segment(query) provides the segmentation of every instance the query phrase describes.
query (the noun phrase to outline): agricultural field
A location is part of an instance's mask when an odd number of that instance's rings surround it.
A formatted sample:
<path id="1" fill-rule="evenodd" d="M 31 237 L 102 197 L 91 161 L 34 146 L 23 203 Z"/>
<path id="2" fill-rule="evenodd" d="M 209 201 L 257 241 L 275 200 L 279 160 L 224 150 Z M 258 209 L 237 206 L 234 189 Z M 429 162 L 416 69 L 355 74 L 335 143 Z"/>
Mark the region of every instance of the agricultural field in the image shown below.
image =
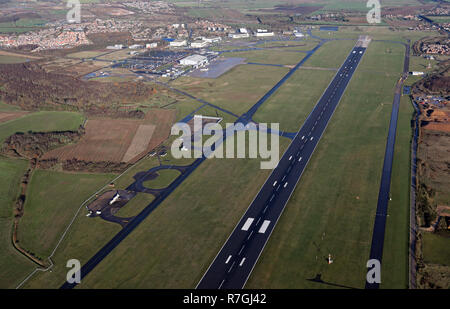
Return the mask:
<path id="1" fill-rule="evenodd" d="M 6 55 L 0 55 L 0 64 L 8 64 L 21 63 L 29 61 L 28 59 L 22 57 L 18 57 Z"/>
<path id="2" fill-rule="evenodd" d="M 12 159 L 0 157 L 0 243 L 2 250 L 0 256 L 0 282 L 0 288 L 15 288 L 19 280 L 24 278 L 35 268 L 35 264 L 29 260 L 15 249 L 12 245 L 11 239 L 13 219 L 13 205 L 19 193 L 19 184 L 23 175 L 28 167 L 28 162 L 25 160 Z"/>
<path id="3" fill-rule="evenodd" d="M 11 52 L 0 50 L 0 64 L 6 64 L 21 63 L 35 60 L 40 58 L 38 57 Z"/>
<path id="4" fill-rule="evenodd" d="M 2 123 L 19 118 L 27 114 L 29 112 L 23 111 L 0 111 L 0 123 Z"/>
<path id="5" fill-rule="evenodd" d="M 18 132 L 26 132 L 30 131 L 37 132 L 42 132 L 61 131 L 72 130 L 76 131 L 83 122 L 84 118 L 81 114 L 74 112 L 43 112 L 36 112 L 27 114 L 17 119 L 8 121 L 0 124 L 0 143 L 3 143 L 4 140 L 11 135 Z"/>
<path id="6" fill-rule="evenodd" d="M 132 163 L 137 161 L 144 155 L 160 144 L 168 137 L 174 118 L 174 112 L 169 110 L 165 111 L 161 110 L 153 110 L 146 113 L 146 120 L 116 119 L 101 118 L 97 119 L 89 119 L 85 124 L 86 133 L 78 143 L 61 147 L 46 153 L 42 158 L 44 160 L 56 158 L 60 161 L 75 159 L 87 162 L 121 162 Z"/>

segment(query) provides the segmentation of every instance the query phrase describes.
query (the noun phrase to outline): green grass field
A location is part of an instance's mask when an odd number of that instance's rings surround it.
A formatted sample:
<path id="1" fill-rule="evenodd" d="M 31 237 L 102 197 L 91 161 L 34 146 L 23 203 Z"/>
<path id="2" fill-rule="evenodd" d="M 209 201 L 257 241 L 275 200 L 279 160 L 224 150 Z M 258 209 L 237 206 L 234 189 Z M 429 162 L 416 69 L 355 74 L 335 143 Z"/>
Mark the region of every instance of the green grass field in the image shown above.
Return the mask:
<path id="1" fill-rule="evenodd" d="M 304 53 L 299 53 L 292 51 L 287 51 L 284 49 L 269 49 L 265 50 L 248 51 L 236 52 L 229 52 L 222 55 L 229 57 L 235 57 L 246 58 L 246 62 L 251 62 L 269 64 L 294 65 L 301 61 L 305 55 Z"/>
<path id="2" fill-rule="evenodd" d="M 33 174 L 27 192 L 27 198 L 25 204 L 25 213 L 20 222 L 19 239 L 22 246 L 28 250 L 33 251 L 38 257 L 45 258 L 50 254 L 64 230 L 78 209 L 80 205 L 94 193 L 95 188 L 100 188 L 115 177 L 111 174 L 80 174 L 59 172 L 43 170 L 36 170 Z"/>
<path id="3" fill-rule="evenodd" d="M 2 143 L 6 138 L 15 133 L 20 132 L 25 133 L 29 131 L 40 132 L 58 131 L 69 130 L 77 130 L 83 122 L 84 118 L 80 113 L 72 112 L 34 112 L 26 115 L 20 118 L 16 119 L 0 124 L 0 143 Z"/>
<path id="4" fill-rule="evenodd" d="M 142 193 L 138 193 L 137 195 L 118 211 L 115 215 L 119 217 L 130 217 L 138 215 L 138 214 L 154 200 L 154 196 L 150 194 Z"/>
<path id="5" fill-rule="evenodd" d="M 383 255 L 382 272 L 382 288 L 408 288 L 408 277 L 409 273 L 408 256 L 409 232 L 410 188 L 410 156 L 412 132 L 411 123 L 413 112 L 413 108 L 409 98 L 405 95 L 401 101 L 398 123 L 394 158 L 391 185 L 391 195 L 392 199 L 389 203 L 386 233 Z"/>
<path id="6" fill-rule="evenodd" d="M 203 79 L 187 77 L 182 77 L 172 82 L 172 86 L 186 91 L 190 94 L 226 109 L 239 115 L 245 112 L 254 104 L 284 76 L 288 72 L 288 68 L 245 65 L 239 65 L 216 79 Z M 300 60 L 303 55 L 299 54 Z"/>
<path id="7" fill-rule="evenodd" d="M 307 117 L 330 82 L 336 72 L 332 71 L 308 70 L 299 69 L 267 102 L 266 101 L 256 113 L 253 118 L 256 122 L 269 123 L 275 122 L 280 124 L 280 130 L 290 132 L 294 132 L 298 131 L 304 121 Z"/>
<path id="8" fill-rule="evenodd" d="M 446 236 L 433 234 L 431 233 L 423 232 L 423 257 L 425 263 L 445 265 L 446 266 L 450 266 L 450 238 L 448 232 L 442 232 Z"/>
<path id="9" fill-rule="evenodd" d="M 344 287 L 363 288 L 366 270 L 365 264 L 368 258 L 394 87 L 399 77 L 403 61 L 400 49 L 391 44 L 372 42 L 292 197 L 286 208 L 247 285 L 250 288 L 331 288 L 336 286 L 315 283 L 308 280 L 320 273 L 324 281 Z M 193 288 L 197 283 L 267 177 L 270 171 L 259 170 L 259 160 L 215 160 L 207 160 L 82 281 L 80 288 Z M 392 201 L 390 205 L 383 268 L 383 287 L 406 287 L 407 254 L 406 249 L 409 200 L 409 142 L 411 107 L 403 100 L 400 118 L 392 186 Z M 287 73 L 287 69 L 241 65 L 215 80 L 183 77 L 173 82 L 173 86 L 239 114 L 245 111 Z M 333 71 L 299 70 L 261 109 L 255 116 L 256 121 L 279 122 L 290 130 L 298 129 L 334 74 Z M 66 271 L 65 264 L 69 258 L 78 258 L 83 264 L 120 229 L 119 225 L 106 222 L 98 218 L 87 218 L 82 210 L 54 257 L 55 267 L 52 272 L 38 273 L 26 284 L 26 288 L 59 287 L 64 280 Z M 305 66 L 336 67 L 341 65 L 355 41 L 338 41 L 325 44 L 317 53 L 322 52 L 322 57 L 309 59 Z M 130 184 L 134 174 L 160 164 L 154 156 L 145 159 L 114 183 L 118 189 Z M 122 216 L 134 215 L 149 203 L 153 197 L 140 194 L 118 213 Z M 296 106 L 288 101 L 299 96 L 305 91 L 308 99 Z M 335 263 L 328 266 L 325 259 L 332 252 Z M 179 164 L 168 155 L 162 164 Z M 289 141 L 281 138 L 282 149 L 286 149 Z M 286 105 L 282 113 L 276 107 Z M 377 64 L 376 58 L 383 59 Z M 386 48 L 393 49 L 388 54 Z"/>
<path id="10" fill-rule="evenodd" d="M 13 211 L 14 203 L 19 193 L 19 184 L 22 177 L 28 167 L 28 161 L 25 160 L 11 159 L 0 157 L 0 242 L 2 250 L 0 252 L 0 288 L 15 288 L 21 279 L 24 279 L 26 276 L 36 265 L 13 248 L 11 238 L 13 219 Z"/>
<path id="11" fill-rule="evenodd" d="M 142 184 L 146 187 L 154 189 L 162 189 L 166 187 L 171 183 L 181 174 L 178 170 L 172 169 L 164 169 L 166 170 L 161 170 L 157 172 L 159 176 L 154 179 L 146 181 Z"/>
<path id="12" fill-rule="evenodd" d="M 350 40 L 346 41 L 333 41 L 327 42 L 321 47 L 305 62 L 304 66 L 320 67 L 325 68 L 339 68 L 345 60 L 348 55 L 350 51 L 355 45 L 356 41 Z"/>
<path id="13" fill-rule="evenodd" d="M 0 110 L 1 112 L 8 111 L 20 111 L 21 109 L 17 106 L 4 103 L 0 101 Z"/>
<path id="14" fill-rule="evenodd" d="M 241 159 L 212 159 L 206 161 L 183 183 L 132 233 L 92 273 L 83 280 L 81 287 L 194 287 L 201 275 L 201 268 L 215 255 L 228 234 L 253 198 L 270 171 L 259 169 L 259 160 Z M 99 249 L 100 245 L 112 237 L 112 233 L 107 234 L 103 230 L 105 226 L 90 227 L 86 233 L 86 225 L 80 223 L 88 219 L 82 214 L 77 219 L 74 226 L 54 258 L 56 265 L 52 273 L 40 273 L 31 279 L 25 287 L 58 287 L 65 279 L 65 262 L 71 257 L 78 256 L 83 263 Z M 79 237 L 89 232 L 97 235 L 98 244 Z M 282 152 L 287 146 L 289 141 L 281 138 L 280 143 Z M 142 265 L 140 269 L 133 266 L 137 264 Z M 234 181 L 222 181 L 225 179 L 234 179 Z M 227 199 L 222 198 L 226 193 Z M 125 260 L 123 254 L 128 256 Z"/>
<path id="15" fill-rule="evenodd" d="M 362 25 L 360 26 L 341 26 L 337 32 L 331 31 L 330 32 L 324 31 L 313 30 L 311 34 L 324 38 L 346 38 L 357 39 L 359 35 L 368 35 L 374 40 L 393 40 L 405 42 L 409 39 L 413 42 L 427 36 L 434 36 L 438 35 L 438 31 L 432 31 L 428 32 L 424 31 L 410 31 L 405 29 L 400 31 L 398 30 L 392 31 L 389 27 L 383 26 L 366 26 Z"/>
<path id="16" fill-rule="evenodd" d="M 247 284 L 247 288 L 330 288 L 343 287 L 364 288 L 366 269 L 365 265 L 368 260 L 385 146 L 394 88 L 398 76 L 387 76 L 383 74 L 365 74 L 365 68 L 370 66 L 369 52 L 364 57 L 330 123 L 308 166 L 267 245 Z M 333 285 L 315 283 L 307 280 L 313 278 L 320 273 L 322 280 Z M 326 258 L 330 252 L 335 262 L 328 266 Z M 403 269 L 399 272 L 395 271 L 391 276 L 403 276 Z M 369 50 L 376 47 L 369 46 Z"/>
<path id="17" fill-rule="evenodd" d="M 18 57 L 6 55 L 0 55 L 0 64 L 7 64 L 20 63 L 27 62 L 28 60 L 27 58 L 23 57 Z"/>

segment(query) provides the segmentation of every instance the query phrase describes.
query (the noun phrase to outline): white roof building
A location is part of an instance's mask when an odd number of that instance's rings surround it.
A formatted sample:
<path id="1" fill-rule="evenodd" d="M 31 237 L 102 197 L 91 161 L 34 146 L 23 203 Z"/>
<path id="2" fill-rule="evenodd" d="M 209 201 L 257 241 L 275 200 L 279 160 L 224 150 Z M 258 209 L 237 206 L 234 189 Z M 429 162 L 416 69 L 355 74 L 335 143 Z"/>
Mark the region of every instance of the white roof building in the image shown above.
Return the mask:
<path id="1" fill-rule="evenodd" d="M 180 47 L 187 46 L 187 41 L 185 40 L 175 40 L 171 42 L 170 43 L 170 47 Z"/>
<path id="2" fill-rule="evenodd" d="M 209 38 L 203 38 L 203 40 L 209 43 L 214 43 L 219 42 L 223 39 L 220 37 L 213 37 Z"/>
<path id="3" fill-rule="evenodd" d="M 206 47 L 209 43 L 207 41 L 203 40 L 199 40 L 197 41 L 191 42 L 191 47 L 194 48 L 202 48 Z"/>
<path id="4" fill-rule="evenodd" d="M 269 37 L 274 36 L 274 32 L 258 32 L 254 34 L 256 35 L 254 36 L 259 37 Z"/>
<path id="5" fill-rule="evenodd" d="M 231 33 L 230 32 L 229 37 L 235 39 L 244 38 L 248 38 L 250 35 L 247 33 Z"/>
<path id="6" fill-rule="evenodd" d="M 186 66 L 191 66 L 198 67 L 204 65 L 208 63 L 208 58 L 205 56 L 195 54 L 187 57 L 180 60 L 180 64 Z"/>
<path id="7" fill-rule="evenodd" d="M 155 48 L 158 46 L 158 43 L 155 42 L 153 43 L 146 44 L 146 48 L 148 49 Z"/>

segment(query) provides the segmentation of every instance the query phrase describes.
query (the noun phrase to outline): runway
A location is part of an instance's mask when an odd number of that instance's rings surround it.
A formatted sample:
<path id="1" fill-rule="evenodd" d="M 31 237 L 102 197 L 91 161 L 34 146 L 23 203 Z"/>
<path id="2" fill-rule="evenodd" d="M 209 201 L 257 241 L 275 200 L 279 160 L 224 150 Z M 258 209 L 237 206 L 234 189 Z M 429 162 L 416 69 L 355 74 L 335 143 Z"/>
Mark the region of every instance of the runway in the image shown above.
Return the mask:
<path id="1" fill-rule="evenodd" d="M 198 289 L 240 289 L 244 287 L 274 228 L 293 192 L 329 122 L 366 49 L 357 43 L 331 82 L 284 154 L 278 165 L 272 172 L 259 192 L 209 267 L 197 286 Z M 251 109 L 247 114 L 250 119 L 252 114 Z"/>
<path id="2" fill-rule="evenodd" d="M 390 198 L 390 192 L 392 168 L 393 164 L 397 125 L 403 82 L 408 77 L 409 65 L 410 45 L 402 43 L 405 47 L 405 54 L 403 74 L 396 86 L 390 121 L 388 137 L 387 139 L 382 174 L 378 197 L 376 214 L 372 236 L 370 255 L 369 260 L 376 259 L 381 263 L 382 259 L 386 226 L 386 221 L 388 214 L 388 206 Z M 380 284 L 378 283 L 370 283 L 366 281 L 365 289 L 378 289 Z"/>

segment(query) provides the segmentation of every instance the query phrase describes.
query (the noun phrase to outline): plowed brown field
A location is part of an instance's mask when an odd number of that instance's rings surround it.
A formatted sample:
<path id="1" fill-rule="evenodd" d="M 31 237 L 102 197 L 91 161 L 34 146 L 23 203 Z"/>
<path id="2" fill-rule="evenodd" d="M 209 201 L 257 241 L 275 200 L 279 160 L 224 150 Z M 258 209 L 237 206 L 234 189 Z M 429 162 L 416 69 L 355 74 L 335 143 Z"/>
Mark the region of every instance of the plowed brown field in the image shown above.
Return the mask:
<path id="1" fill-rule="evenodd" d="M 74 159 L 89 162 L 119 162 L 134 163 L 168 138 L 172 124 L 175 120 L 175 110 L 150 110 L 146 115 L 145 119 L 123 119 L 97 118 L 89 119 L 85 126 L 85 134 L 78 143 L 55 149 L 43 155 L 42 159 L 46 160 L 55 158 L 59 161 L 64 161 Z"/>

